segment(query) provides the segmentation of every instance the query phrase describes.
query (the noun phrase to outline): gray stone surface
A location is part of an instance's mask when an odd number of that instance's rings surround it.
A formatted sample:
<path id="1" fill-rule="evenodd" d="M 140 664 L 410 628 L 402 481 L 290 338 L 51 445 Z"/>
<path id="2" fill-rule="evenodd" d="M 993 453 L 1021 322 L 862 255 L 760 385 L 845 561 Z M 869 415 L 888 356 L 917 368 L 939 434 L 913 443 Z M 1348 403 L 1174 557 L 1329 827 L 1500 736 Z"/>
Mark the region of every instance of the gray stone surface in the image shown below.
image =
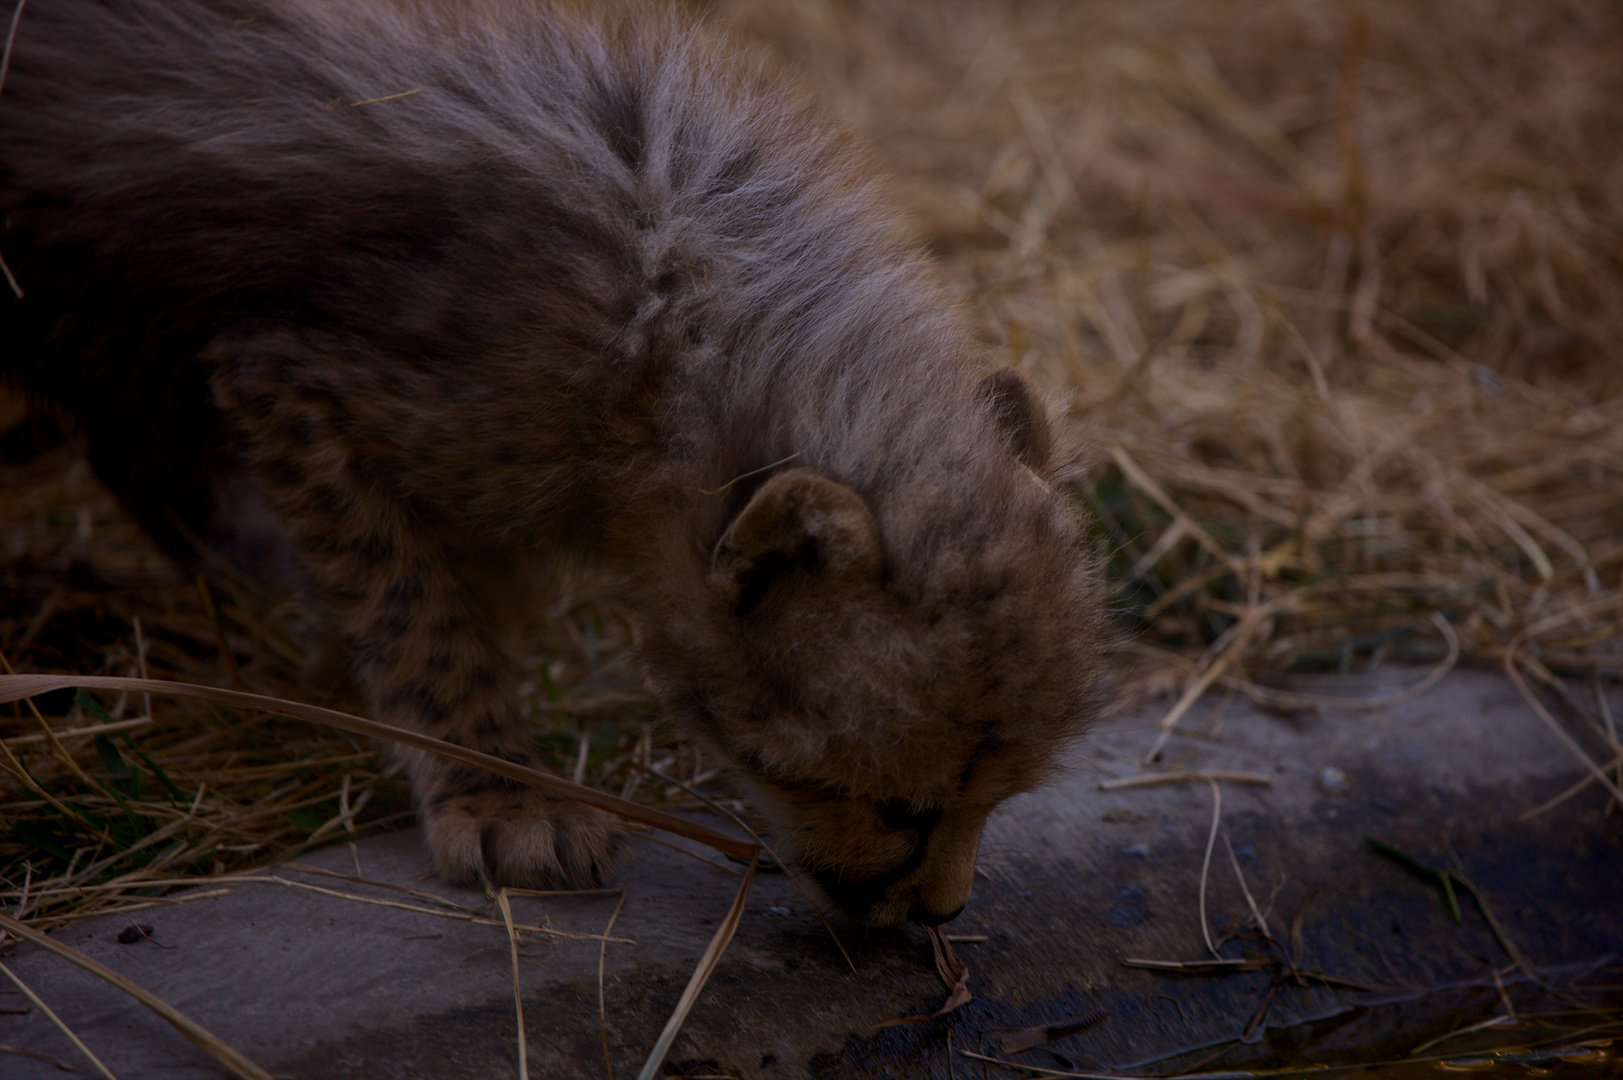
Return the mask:
<path id="1" fill-rule="evenodd" d="M 670 1055 L 670 1074 L 753 1077 L 948 1076 L 980 1075 L 964 1050 L 1001 1056 L 1004 1032 L 1105 1016 L 1083 1030 L 1007 1057 L 1050 1068 L 1237 1066 L 1283 1060 L 1366 1060 L 1407 1050 L 1500 1007 L 1493 973 L 1525 1006 L 1545 992 L 1511 964 L 1475 902 L 1462 894 L 1462 924 L 1451 920 L 1438 885 L 1371 850 L 1367 836 L 1440 866 L 1454 850 L 1513 942 L 1556 989 L 1623 982 L 1623 828 L 1594 789 L 1527 823 L 1516 817 L 1578 779 L 1577 764 L 1498 674 L 1457 671 L 1425 697 L 1381 711 L 1278 715 L 1214 695 L 1196 707 L 1167 746 L 1162 767 L 1263 773 L 1269 786 L 1222 783 L 1222 826 L 1207 889 L 1208 921 L 1224 956 L 1271 959 L 1272 966 L 1234 974 L 1171 974 L 1123 966 L 1124 958 L 1199 960 L 1207 954 L 1198 915 L 1198 884 L 1214 803 L 1206 782 L 1102 792 L 1101 781 L 1134 774 L 1155 733 L 1155 713 L 1114 720 L 1088 740 L 1074 769 L 1046 790 L 1010 801 L 988 825 L 974 901 L 948 931 L 986 940 L 960 946 L 978 999 L 943 1019 L 881 1029 L 885 1018 L 932 1011 L 942 998 L 922 932 L 839 930 L 858 970 L 851 972 L 808 905 L 781 876 L 759 878 L 740 931 Z M 229 895 L 66 928 L 55 936 L 142 983 L 279 1075 L 311 1079 L 517 1076 L 510 963 L 505 931 L 271 884 L 239 884 Z M 596 942 L 529 935 L 520 961 L 532 1077 L 605 1076 L 604 1039 L 617 1076 L 634 1075 L 739 883 L 735 872 L 641 840 L 620 867 L 625 903 L 606 952 L 605 1029 L 598 1024 Z M 26 944 L 8 962 L 124 1080 L 215 1078 L 224 1074 L 142 1006 Z M 328 848 L 303 862 L 426 891 L 478 908 L 483 897 L 435 882 L 411 832 Z M 21 1080 L 69 1075 L 32 1050 L 93 1074 L 58 1031 L 14 993 L 0 997 L 0 1077 Z M 515 917 L 574 933 L 600 933 L 619 896 L 520 898 Z M 410 903 L 412 897 L 285 868 L 275 873 L 306 884 Z M 1227 845 L 1282 946 L 1252 932 Z M 1351 692 L 1374 695 L 1417 676 L 1389 671 L 1357 681 Z M 132 920 L 153 925 L 153 941 L 117 942 Z M 1315 979 L 1287 978 L 1284 952 Z"/>

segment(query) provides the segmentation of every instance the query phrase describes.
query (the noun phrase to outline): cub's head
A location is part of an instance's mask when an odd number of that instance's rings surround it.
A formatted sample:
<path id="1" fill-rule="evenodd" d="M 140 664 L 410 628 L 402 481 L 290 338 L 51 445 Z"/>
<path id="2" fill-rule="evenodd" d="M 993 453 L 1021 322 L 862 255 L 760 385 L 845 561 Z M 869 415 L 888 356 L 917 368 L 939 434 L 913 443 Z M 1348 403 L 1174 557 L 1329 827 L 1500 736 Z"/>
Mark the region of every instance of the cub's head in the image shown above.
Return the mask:
<path id="1" fill-rule="evenodd" d="M 876 926 L 910 920 L 934 926 L 954 917 L 968 900 L 984 819 L 1000 802 L 1045 780 L 1062 748 L 1094 718 L 1101 694 L 1100 653 L 1108 632 L 1084 528 L 1069 504 L 1045 482 L 1051 441 L 1046 421 L 1022 378 L 1004 372 L 987 380 L 960 421 L 976 428 L 969 439 L 945 434 L 946 460 L 922 452 L 894 477 L 867 484 L 867 495 L 819 470 L 798 467 L 778 472 L 756 490 L 715 543 L 702 589 L 704 609 L 651 628 L 644 645 L 651 683 L 675 716 L 734 763 L 748 796 L 773 825 L 772 843 L 850 918 Z"/>

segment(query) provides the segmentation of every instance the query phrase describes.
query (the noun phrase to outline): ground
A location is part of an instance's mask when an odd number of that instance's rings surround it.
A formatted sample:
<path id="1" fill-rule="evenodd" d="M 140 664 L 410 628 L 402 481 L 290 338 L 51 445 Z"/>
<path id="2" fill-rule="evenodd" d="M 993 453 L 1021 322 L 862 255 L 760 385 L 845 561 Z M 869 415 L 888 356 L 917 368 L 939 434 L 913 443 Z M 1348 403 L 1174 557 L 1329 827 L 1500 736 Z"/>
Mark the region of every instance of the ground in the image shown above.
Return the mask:
<path id="1" fill-rule="evenodd" d="M 782 880 L 758 884 L 738 939 L 671 1053 L 693 1073 L 802 1068 L 831 1075 L 928 1074 L 990 1029 L 1111 1015 L 1026 1059 L 1050 1067 L 1120 1064 L 1243 1032 L 1256 1015 L 1268 1035 L 1201 1066 L 1218 1069 L 1254 1054 L 1405 1053 L 1460 1024 L 1509 1014 L 1481 980 L 1497 969 L 1515 1009 L 1546 1011 L 1466 896 L 1456 928 L 1431 877 L 1365 844 L 1366 835 L 1433 868 L 1450 868 L 1450 844 L 1539 977 L 1570 994 L 1580 966 L 1616 949 L 1617 818 L 1596 783 L 1525 823 L 1515 819 L 1604 767 L 1623 783 L 1615 702 L 1623 655 L 1623 165 L 1623 16 L 1607 5 L 1469 0 L 1440 9 L 1388 0 L 1159 0 L 1131 5 L 720 0 L 705 10 L 769 52 L 853 127 L 976 323 L 989 363 L 1020 364 L 1089 430 L 1098 463 L 1081 498 L 1097 523 L 1126 640 L 1122 716 L 1083 749 L 1083 769 L 1000 815 L 962 931 L 977 1000 L 943 1020 L 875 1032 L 883 1016 L 934 1008 L 927 947 L 911 932 L 857 941 L 859 976 L 841 975 L 824 933 Z M 345 867 L 352 826 L 367 874 L 421 888 L 401 790 L 369 745 L 306 724 L 164 700 L 59 694 L 37 702 L 52 732 L 102 727 L 58 745 L 25 710 L 2 720 L 0 894 L 3 910 L 112 960 L 293 1075 L 444 1059 L 511 1068 L 504 935 L 483 926 L 410 930 L 419 917 L 227 878 L 306 858 Z M 16 670 L 177 678 L 357 708 L 331 670 L 310 613 L 232 582 L 184 580 L 159 559 L 87 472 L 71 435 L 9 396 L 0 403 L 0 649 Z M 704 804 L 645 772 L 653 766 L 732 806 L 732 792 L 702 755 L 666 736 L 624 665 L 625 625 L 589 582 L 574 582 L 538 617 L 528 693 L 557 768 L 608 789 L 697 814 Z M 625 865 L 627 945 L 609 946 L 611 1051 L 621 1072 L 642 1059 L 736 882 L 720 872 L 649 847 Z M 1121 967 L 1121 957 L 1197 960 L 1206 946 L 1196 915 L 1213 795 L 1203 780 L 1099 793 L 1096 783 L 1183 768 L 1265 772 L 1268 789 L 1222 780 L 1224 834 L 1261 907 L 1280 946 L 1261 940 L 1220 841 L 1211 853 L 1211 927 L 1226 954 L 1300 960 L 1293 923 L 1319 972 L 1377 990 L 1272 982 L 1285 968 L 1197 976 Z M 525 959 L 532 1052 L 552 1044 L 584 1072 L 598 1069 L 594 946 L 558 972 Z M 108 1054 L 155 1048 L 119 1076 L 192 1060 L 97 1024 L 145 1017 L 21 948 L 15 970 Z M 1432 693 L 1382 712 L 1323 711 L 1328 676 L 1382 679 L 1394 663 L 1401 681 L 1452 668 Z M 250 973 L 208 944 L 246 920 L 254 933 L 233 943 L 318 964 L 333 996 Z M 71 1059 L 72 1050 L 5 995 L 0 1044 Z M 466 976 L 396 997 L 437 940 Z M 1436 1004 L 1342 1020 L 1306 1021 L 1368 993 Z M 558 924 L 601 931 L 603 903 L 546 902 Z M 175 908 L 144 907 L 179 885 L 234 892 Z M 134 918 L 175 951 L 107 936 Z M 1143 760 L 1167 717 L 1176 722 L 1157 762 Z M 1500 1022 L 1468 1038 L 1526 1034 Z"/>

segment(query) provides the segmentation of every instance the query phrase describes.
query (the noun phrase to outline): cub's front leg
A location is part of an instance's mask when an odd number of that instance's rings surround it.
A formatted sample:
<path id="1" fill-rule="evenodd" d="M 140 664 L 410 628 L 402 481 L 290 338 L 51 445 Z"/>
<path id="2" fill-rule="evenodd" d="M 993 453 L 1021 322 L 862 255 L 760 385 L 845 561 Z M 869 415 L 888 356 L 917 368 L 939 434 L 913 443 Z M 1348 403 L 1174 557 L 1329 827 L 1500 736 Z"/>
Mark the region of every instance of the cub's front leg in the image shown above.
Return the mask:
<path id="1" fill-rule="evenodd" d="M 541 767 L 519 707 L 515 672 L 469 590 L 438 552 L 406 531 L 407 517 L 394 527 L 344 528 L 337 518 L 361 518 L 357 512 L 322 522 L 321 539 L 306 542 L 319 581 L 353 583 L 334 602 L 356 652 L 357 672 L 378 719 L 532 767 Z M 611 815 L 421 751 L 403 751 L 420 822 L 440 873 L 456 883 L 488 882 L 538 888 L 591 887 L 602 883 L 618 836 Z"/>
<path id="2" fill-rule="evenodd" d="M 495 627 L 450 553 L 409 504 L 393 494 L 392 476 L 371 476 L 359 462 L 371 459 L 354 451 L 355 432 L 333 408 L 333 389 L 303 385 L 296 379 L 258 387 L 246 379 L 223 389 L 216 379 L 217 394 L 249 439 L 251 459 L 319 596 L 330 610 L 353 650 L 356 675 L 376 719 L 532 767 L 540 766 L 520 709 L 515 667 L 494 633 Z M 601 884 L 620 834 L 611 815 L 418 750 L 403 753 L 421 825 L 439 871 L 452 882 L 576 888 Z"/>

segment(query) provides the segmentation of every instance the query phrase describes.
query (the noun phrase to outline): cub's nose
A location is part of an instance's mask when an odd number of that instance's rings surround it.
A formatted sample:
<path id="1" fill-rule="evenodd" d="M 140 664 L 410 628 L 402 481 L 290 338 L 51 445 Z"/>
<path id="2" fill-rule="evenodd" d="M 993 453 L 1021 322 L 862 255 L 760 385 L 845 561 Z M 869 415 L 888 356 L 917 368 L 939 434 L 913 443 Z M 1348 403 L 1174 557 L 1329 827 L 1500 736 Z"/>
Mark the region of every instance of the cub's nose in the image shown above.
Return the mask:
<path id="1" fill-rule="evenodd" d="M 922 902 L 915 902 L 909 907 L 908 917 L 909 921 L 928 927 L 938 926 L 955 918 L 961 913 L 966 904 L 962 903 L 949 911 L 941 912 L 933 910 L 926 904 Z"/>

